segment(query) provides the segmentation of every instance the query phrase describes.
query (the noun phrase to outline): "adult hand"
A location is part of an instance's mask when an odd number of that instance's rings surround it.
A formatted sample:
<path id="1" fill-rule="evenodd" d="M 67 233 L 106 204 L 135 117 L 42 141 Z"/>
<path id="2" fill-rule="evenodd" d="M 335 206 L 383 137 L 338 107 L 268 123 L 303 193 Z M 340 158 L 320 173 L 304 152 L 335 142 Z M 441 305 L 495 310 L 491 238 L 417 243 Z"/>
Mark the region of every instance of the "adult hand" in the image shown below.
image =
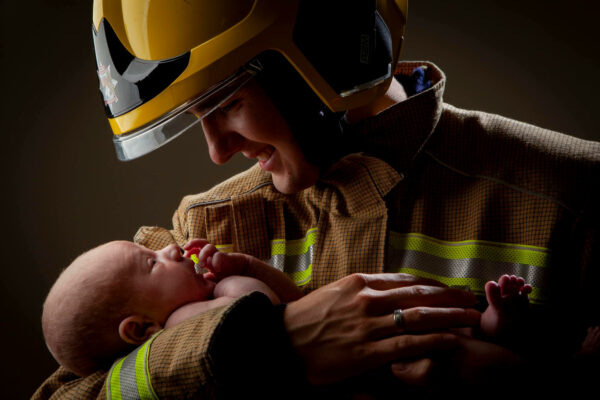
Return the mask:
<path id="1" fill-rule="evenodd" d="M 307 379 L 311 384 L 324 384 L 333 383 L 404 358 L 422 358 L 438 351 L 454 349 L 457 345 L 457 337 L 450 333 L 422 333 L 455 327 L 474 326 L 479 323 L 480 313 L 470 307 L 476 303 L 474 294 L 462 290 L 448 288 L 435 281 L 404 274 L 376 274 L 372 275 L 354 274 L 316 290 L 287 306 L 284 313 L 284 323 L 292 345 L 305 364 Z M 404 322 L 401 330 L 395 325 L 392 313 L 396 309 L 402 309 Z"/>
<path id="2" fill-rule="evenodd" d="M 391 368 L 394 375 L 405 382 L 416 385 L 426 387 L 430 390 L 442 389 L 446 395 L 453 390 L 462 393 L 466 387 L 484 386 L 489 387 L 500 387 L 510 381 L 511 388 L 516 388 L 516 383 L 525 371 L 525 359 L 505 348 L 493 343 L 458 335 L 455 343 L 457 348 L 434 361 L 427 360 L 405 363 L 394 363 Z"/>

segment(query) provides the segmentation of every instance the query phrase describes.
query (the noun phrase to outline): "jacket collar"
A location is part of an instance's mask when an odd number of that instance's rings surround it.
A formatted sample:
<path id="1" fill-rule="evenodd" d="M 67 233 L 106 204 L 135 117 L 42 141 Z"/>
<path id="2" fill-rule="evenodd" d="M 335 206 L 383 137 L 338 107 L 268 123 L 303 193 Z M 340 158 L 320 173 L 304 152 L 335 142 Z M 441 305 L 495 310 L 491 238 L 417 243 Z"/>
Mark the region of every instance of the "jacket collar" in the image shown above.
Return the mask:
<path id="1" fill-rule="evenodd" d="M 380 159 L 356 153 L 348 155 L 337 162 L 317 183 L 316 193 L 320 193 L 318 188 L 322 183 L 330 186 L 340 195 L 331 197 L 330 211 L 351 216 L 374 214 L 374 210 L 380 207 L 384 202 L 384 198 L 402 179 L 401 175 L 387 163 Z"/>
<path id="2" fill-rule="evenodd" d="M 425 90 L 412 96 L 405 100 L 392 106 L 375 116 L 359 122 L 350 128 L 351 140 L 356 141 L 358 149 L 366 153 L 383 159 L 401 173 L 405 173 L 410 167 L 432 134 L 441 116 L 443 109 L 443 95 L 446 79 L 444 74 L 434 63 L 424 62 L 403 62 L 398 64 L 395 74 L 409 75 L 418 67 L 425 67 L 427 74 L 427 78 L 432 81 L 432 86 Z"/>

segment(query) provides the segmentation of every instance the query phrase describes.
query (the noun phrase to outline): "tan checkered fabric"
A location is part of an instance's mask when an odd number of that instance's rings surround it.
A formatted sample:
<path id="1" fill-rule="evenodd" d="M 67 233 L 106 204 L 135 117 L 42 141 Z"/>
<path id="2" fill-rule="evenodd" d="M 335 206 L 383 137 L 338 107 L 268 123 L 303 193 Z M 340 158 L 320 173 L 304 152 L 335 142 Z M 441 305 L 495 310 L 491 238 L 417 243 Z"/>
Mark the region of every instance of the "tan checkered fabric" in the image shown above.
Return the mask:
<path id="1" fill-rule="evenodd" d="M 170 231 L 157 227 L 143 227 L 136 233 L 135 240 L 148 247 L 158 249 L 174 241 L 181 246 L 191 238 L 203 237 L 218 245 L 233 244 L 233 251 L 248 253 L 262 259 L 268 259 L 271 255 L 270 241 L 274 239 L 294 240 L 303 238 L 309 229 L 316 227 L 318 232 L 336 232 L 333 237 L 317 234 L 318 238 L 313 266 L 335 266 L 335 268 L 313 268 L 312 280 L 304 289 L 311 290 L 355 272 L 383 272 L 384 265 L 387 210 L 384 197 L 400 179 L 399 174 L 385 162 L 373 157 L 353 154 L 338 162 L 316 186 L 293 195 L 284 195 L 276 191 L 270 181 L 269 175 L 256 166 L 206 193 L 184 198 L 173 219 L 176 229 Z M 347 238 L 361 239 L 362 243 L 354 243 Z"/>
<path id="2" fill-rule="evenodd" d="M 421 234 L 445 241 L 479 240 L 542 247 L 552 252 L 556 303 L 578 302 L 581 312 L 572 318 L 586 318 L 586 323 L 598 322 L 598 298 L 592 286 L 599 278 L 599 187 L 600 144 L 581 140 L 494 115 L 458 109 L 441 101 L 446 77 L 434 65 L 425 63 L 402 63 L 397 73 L 409 74 L 418 66 L 425 65 L 432 87 L 360 124 L 345 135 L 365 152 L 341 159 L 314 187 L 293 195 L 282 195 L 275 190 L 268 175 L 256 166 L 201 194 L 185 197 L 174 215 L 172 231 L 157 227 L 141 227 L 134 239 L 155 250 L 173 242 L 181 245 L 191 238 L 205 237 L 215 244 L 233 244 L 234 249 L 266 259 L 270 256 L 269 241 L 275 239 L 301 239 L 309 228 L 317 227 L 312 279 L 304 290 L 309 291 L 354 272 L 385 272 L 389 231 Z M 151 371 L 154 388 L 159 395 L 179 390 L 193 391 L 206 382 L 218 381 L 209 368 L 207 338 L 187 332 L 183 326 L 168 333 L 186 345 L 176 347 L 171 340 L 156 341 L 151 348 Z M 94 394 L 100 388 L 94 380 L 63 383 L 59 372 L 41 389 L 44 394 L 66 387 L 89 387 Z M 195 326 L 209 336 L 223 314 L 214 313 L 201 319 L 202 327 Z M 173 361 L 179 357 L 179 350 L 192 360 L 180 369 Z"/>

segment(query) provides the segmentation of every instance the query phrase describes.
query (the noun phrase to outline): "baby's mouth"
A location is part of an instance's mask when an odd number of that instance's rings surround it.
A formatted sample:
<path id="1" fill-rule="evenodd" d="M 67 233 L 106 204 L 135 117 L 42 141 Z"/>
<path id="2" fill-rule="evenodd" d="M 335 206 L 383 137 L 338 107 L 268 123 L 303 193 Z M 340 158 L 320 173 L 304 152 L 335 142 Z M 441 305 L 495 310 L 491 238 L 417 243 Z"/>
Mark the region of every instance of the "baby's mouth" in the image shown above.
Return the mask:
<path id="1" fill-rule="evenodd" d="M 203 268 L 198 264 L 194 264 L 194 270 L 197 275 L 201 275 L 203 271 Z"/>
<path id="2" fill-rule="evenodd" d="M 265 147 L 256 157 L 258 160 L 264 162 L 269 160 L 273 153 L 275 149 L 271 146 L 267 146 L 269 147 Z"/>

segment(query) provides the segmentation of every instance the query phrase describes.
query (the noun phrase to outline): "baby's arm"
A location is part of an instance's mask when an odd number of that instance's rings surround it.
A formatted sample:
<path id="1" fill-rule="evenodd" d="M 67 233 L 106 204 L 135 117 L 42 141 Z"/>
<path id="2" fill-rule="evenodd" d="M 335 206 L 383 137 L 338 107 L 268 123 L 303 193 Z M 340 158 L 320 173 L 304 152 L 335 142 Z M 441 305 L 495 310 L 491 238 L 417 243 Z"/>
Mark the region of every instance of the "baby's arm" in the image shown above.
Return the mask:
<path id="1" fill-rule="evenodd" d="M 209 279 L 213 279 L 220 281 L 227 277 L 234 275 L 241 275 L 245 277 L 254 278 L 264 283 L 276 296 L 280 301 L 286 303 L 296 300 L 302 296 L 302 292 L 290 278 L 282 272 L 262 261 L 254 257 L 239 253 L 223 253 L 218 251 L 214 245 L 209 244 L 202 240 L 189 242 L 184 248 L 187 250 L 191 249 L 190 244 L 194 247 L 201 247 L 197 244 L 203 245 L 198 255 L 200 267 L 205 267 L 211 272 L 205 276 Z"/>
<path id="2" fill-rule="evenodd" d="M 214 299 L 189 303 L 180 307 L 170 314 L 165 324 L 165 329 L 172 327 L 188 319 L 203 313 L 212 309 L 224 306 L 230 303 L 235 299 L 251 292 L 258 291 L 263 293 L 268 296 L 272 303 L 276 305 L 280 303 L 278 296 L 263 282 L 257 279 L 244 276 L 235 275 L 226 277 L 219 281 L 215 287 L 213 294 Z"/>
<path id="3" fill-rule="evenodd" d="M 221 297 L 211 300 L 207 300 L 189 303 L 178 308 L 170 314 L 164 326 L 165 329 L 172 327 L 188 319 L 203 313 L 212 309 L 224 306 L 232 302 L 235 298 L 231 297 Z"/>
<path id="4" fill-rule="evenodd" d="M 224 278 L 218 282 L 214 290 L 214 295 L 215 299 L 224 297 L 229 298 L 237 298 L 254 291 L 258 291 L 268 296 L 272 303 L 276 305 L 280 303 L 280 300 L 276 293 L 268 286 L 263 282 L 257 279 L 245 276 L 233 275 Z"/>

